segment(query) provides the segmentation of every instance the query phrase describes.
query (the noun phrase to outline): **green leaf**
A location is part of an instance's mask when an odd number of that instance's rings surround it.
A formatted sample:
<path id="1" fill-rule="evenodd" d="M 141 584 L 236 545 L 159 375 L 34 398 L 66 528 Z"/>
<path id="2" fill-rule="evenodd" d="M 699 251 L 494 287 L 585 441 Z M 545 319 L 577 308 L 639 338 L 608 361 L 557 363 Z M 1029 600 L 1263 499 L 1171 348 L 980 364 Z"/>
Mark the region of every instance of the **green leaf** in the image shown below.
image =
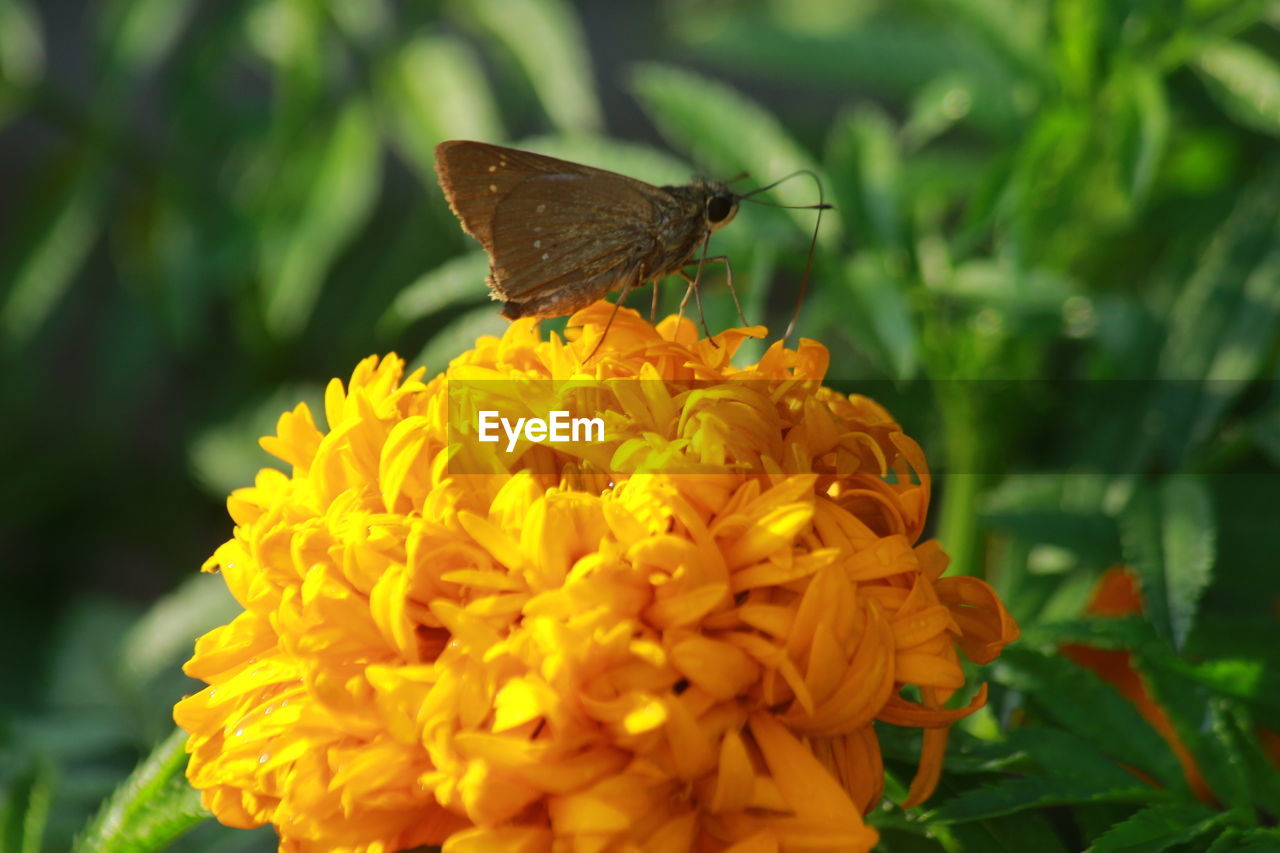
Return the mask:
<path id="1" fill-rule="evenodd" d="M 70 287 L 89 253 L 98 234 L 105 195 L 105 176 L 88 157 L 68 166 L 59 167 L 37 180 L 23 207 L 25 213 L 20 227 L 15 227 L 5 242 L 4 263 L 0 267 L 0 282 L 8 282 L 8 288 L 0 307 L 0 330 L 11 345 L 21 346 L 34 337 Z"/>
<path id="2" fill-rule="evenodd" d="M 390 120 L 398 148 L 417 171 L 423 183 L 435 188 L 434 149 L 441 141 L 457 138 L 498 142 L 505 138 L 498 110 L 479 57 L 465 42 L 451 35 L 416 36 L 383 60 L 377 77 L 379 100 L 382 110 Z"/>
<path id="3" fill-rule="evenodd" d="M 1112 759 L 1141 769 L 1169 788 L 1186 789 L 1181 767 L 1165 742 L 1131 704 L 1094 674 L 1060 657 L 1046 655 L 1023 646 L 1014 645 L 1006 649 L 997 664 L 1000 682 L 1025 693 L 1027 702 L 1034 705 L 1042 714 L 1089 742 Z"/>
<path id="4" fill-rule="evenodd" d="M 932 80 L 921 89 L 912 100 L 909 116 L 904 124 L 901 135 L 905 148 L 919 149 L 963 120 L 972 108 L 974 97 L 974 84 L 964 73 L 948 73 Z"/>
<path id="5" fill-rule="evenodd" d="M 1134 779 L 1121 786 L 1107 785 L 1081 780 L 1067 780 L 1036 776 L 1032 777 L 1008 779 L 967 792 L 947 801 L 925 818 L 930 822 L 947 823 L 963 822 L 1000 816 L 1053 805 L 1111 802 L 1142 802 L 1157 798 L 1158 792 Z"/>
<path id="6" fill-rule="evenodd" d="M 193 642 L 197 637 L 218 626 L 229 622 L 242 610 L 227 590 L 225 581 L 219 575 L 200 573 L 189 578 L 175 590 L 159 600 L 130 628 L 123 641 L 120 653 L 120 661 L 123 674 L 137 684 L 159 676 L 173 666 L 175 659 L 180 661 L 191 654 Z"/>
<path id="7" fill-rule="evenodd" d="M 882 248 L 905 251 L 907 238 L 902 209 L 901 158 L 895 129 L 887 116 L 877 109 L 867 107 L 837 120 L 828 147 L 828 158 L 841 180 L 835 185 L 842 211 L 854 223 L 858 233 Z"/>
<path id="8" fill-rule="evenodd" d="M 1211 93 L 1227 113 L 1243 125 L 1273 136 L 1280 136 L 1280 68 L 1271 57 L 1251 46 L 1238 41 L 1221 41 L 1204 47 L 1194 61 L 1196 66 Z"/>
<path id="9" fill-rule="evenodd" d="M 410 362 L 411 367 L 426 366 L 428 378 L 443 371 L 451 360 L 474 346 L 477 338 L 483 335 L 501 336 L 510 324 L 492 307 L 487 305 L 475 309 L 460 316 L 432 338 L 415 359 Z"/>
<path id="10" fill-rule="evenodd" d="M 1096 839 L 1086 853 L 1158 853 L 1172 846 L 1192 840 L 1222 821 L 1226 817 L 1197 802 L 1157 804 L 1144 809 Z"/>
<path id="11" fill-rule="evenodd" d="M 409 324 L 459 304 L 474 303 L 482 299 L 486 289 L 484 284 L 489 267 L 488 255 L 483 251 L 476 251 L 453 258 L 436 268 L 425 273 L 399 293 L 380 321 L 380 329 L 390 334 L 397 333 Z"/>
<path id="12" fill-rule="evenodd" d="M 333 125 L 323 136 L 325 140 L 296 218 L 274 223 L 267 241 L 262 273 L 264 277 L 265 312 L 269 327 L 282 336 L 292 336 L 307 323 L 332 260 L 365 222 L 376 198 L 380 174 L 380 148 L 371 111 L 362 100 L 353 100 L 339 113 Z"/>
<path id="13" fill-rule="evenodd" d="M 654 64 L 642 64 L 633 73 L 633 87 L 646 110 L 666 137 L 688 152 L 698 165 L 721 171 L 726 178 L 735 171 L 748 171 L 754 180 L 765 183 L 777 180 L 799 169 L 817 170 L 812 158 L 789 135 L 778 120 L 759 105 L 722 84 L 689 72 Z M 815 189 L 809 181 L 793 178 L 769 192 L 767 200 L 789 205 L 811 205 L 817 202 Z M 827 211 L 819 238 L 821 245 L 835 245 L 843 228 L 837 211 Z M 794 210 L 785 211 L 804 234 L 812 234 L 814 211 Z"/>
<path id="14" fill-rule="evenodd" d="M 314 385 L 281 385 L 264 399 L 247 402 L 228 419 L 207 425 L 188 444 L 188 457 L 197 481 L 209 495 L 221 500 L 232 491 L 252 484 L 258 471 L 266 467 L 288 470 L 287 464 L 266 453 L 258 444 L 259 437 L 275 434 L 278 421 L 283 412 L 292 410 L 301 401 L 306 402 L 314 418 L 323 418 L 323 389 Z"/>
<path id="15" fill-rule="evenodd" d="M 1129 133 L 1128 145 L 1121 153 L 1121 166 L 1125 173 L 1128 193 L 1135 205 L 1144 204 L 1149 195 L 1168 144 L 1170 125 L 1169 106 L 1163 83 L 1153 71 L 1145 67 L 1133 67 L 1118 76 L 1131 117 L 1132 128 Z"/>
<path id="16" fill-rule="evenodd" d="M 54 766 L 48 760 L 37 760 L 0 791 L 0 850 L 16 853 L 40 853 L 53 797 L 55 776 Z"/>
<path id="17" fill-rule="evenodd" d="M 1280 848 L 1280 829 L 1272 828 L 1262 828 L 1242 832 L 1235 830 L 1229 830 L 1216 842 L 1208 849 L 1207 853 L 1273 853 Z"/>
<path id="18" fill-rule="evenodd" d="M 573 8 L 561 0 L 476 0 L 465 5 L 468 15 L 511 53 L 524 71 L 548 116 L 557 127 L 566 132 L 597 132 L 604 125 L 592 82 L 595 78 L 591 70 L 585 36 L 574 15 Z"/>
<path id="19" fill-rule="evenodd" d="M 113 0 L 102 8 L 96 19 L 99 25 L 104 56 L 101 74 L 117 87 L 128 81 L 135 81 L 162 60 L 176 44 L 196 6 L 195 0 Z"/>
<path id="20" fill-rule="evenodd" d="M 1211 578 L 1216 556 L 1216 523 L 1210 497 L 1203 481 L 1189 475 L 1176 475 L 1167 478 L 1157 486 L 1141 489 L 1135 493 L 1120 520 L 1125 557 L 1140 577 L 1146 612 L 1160 634 L 1180 649 L 1193 626 L 1200 599 Z"/>
<path id="21" fill-rule="evenodd" d="M 185 748 L 187 733 L 181 730 L 176 730 L 155 749 L 116 790 L 74 845 L 72 853 L 149 853 L 161 848 L 210 816 L 200 804 L 200 794 L 188 784 L 183 774 L 188 760 Z"/>
<path id="22" fill-rule="evenodd" d="M 612 171 L 657 185 L 682 184 L 689 180 L 691 172 L 689 165 L 668 153 L 646 145 L 623 142 L 603 136 L 576 134 L 571 136 L 559 135 L 533 137 L 520 141 L 519 147 L 547 155 Z"/>
<path id="23" fill-rule="evenodd" d="M 45 60 L 43 41 L 39 16 L 31 6 L 22 0 L 0 0 L 0 98 L 4 97 L 4 90 L 9 87 L 26 87 L 43 77 Z M 0 109 L 4 105 L 0 99 Z"/>
<path id="24" fill-rule="evenodd" d="M 1053 4 L 1054 23 L 1057 31 L 1058 67 L 1060 85 L 1071 95 L 1082 98 L 1091 93 L 1100 58 L 1098 49 L 1099 33 L 1105 13 L 1099 0 L 1060 0 Z"/>
<path id="25" fill-rule="evenodd" d="M 1191 753 L 1201 773 L 1215 796 L 1229 808 L 1249 809 L 1266 791 L 1255 792 L 1246 751 L 1260 752 L 1260 746 L 1250 738 L 1244 743 L 1230 716 L 1230 701 L 1215 696 L 1204 685 L 1186 677 L 1179 669 L 1178 662 L 1150 650 L 1140 658 L 1139 667 L 1157 703 L 1168 715 L 1179 738 Z"/>
<path id="26" fill-rule="evenodd" d="M 1034 108 L 1043 81 L 1011 68 L 980 36 L 956 24 L 954 16 L 945 11 L 938 15 L 904 14 L 890 4 L 877 4 L 883 12 L 868 14 L 849 2 L 839 4 L 841 14 L 856 18 L 841 25 L 810 27 L 786 26 L 780 15 L 754 13 L 740 6 L 721 5 L 711 21 L 691 15 L 676 17 L 675 27 L 688 52 L 702 62 L 715 62 L 741 76 L 792 84 L 795 90 L 824 89 L 846 99 L 851 92 L 867 93 L 895 100 L 907 100 L 931 81 L 949 73 L 963 73 L 974 83 L 974 102 L 965 118 L 981 130 L 1004 136 L 1025 130 L 1026 112 Z M 1037 10 L 1024 10 L 1029 4 L 1008 4 L 1018 10 L 1012 23 L 1007 15 L 998 24 L 1005 32 L 1034 33 Z M 773 4 L 779 11 L 811 7 L 807 4 Z M 957 0 L 962 4 L 984 0 Z"/>
<path id="27" fill-rule="evenodd" d="M 1088 739 L 1068 732 L 1037 725 L 1031 725 L 1010 731 L 1006 737 L 1007 746 L 1024 751 L 1040 769 L 1040 775 L 1057 780 L 1094 785 L 1105 790 L 1125 790 L 1140 784 L 1134 776 L 1098 750 Z"/>
<path id="28" fill-rule="evenodd" d="M 1275 285 L 1280 269 L 1280 172 L 1270 171 L 1254 182 L 1238 201 L 1229 218 L 1215 232 L 1196 269 L 1171 308 L 1168 333 L 1159 366 L 1160 377 L 1165 380 L 1157 406 L 1163 421 L 1151 426 L 1162 429 L 1170 465 L 1209 436 L 1227 408 L 1261 371 L 1280 326 L 1280 288 Z"/>
<path id="29" fill-rule="evenodd" d="M 982 851 L 986 853 L 1022 853 L 1033 850 L 1037 853 L 1068 853 L 1069 849 L 1060 836 L 1060 831 L 1044 812 L 1027 810 L 1015 814 L 944 826 L 933 823 L 928 824 L 930 834 L 936 835 L 943 831 L 949 833 L 956 842 L 948 849 L 964 851 Z M 897 853 L 897 847 L 888 847 L 892 853 Z"/>
<path id="30" fill-rule="evenodd" d="M 881 256 L 874 252 L 863 252 L 851 259 L 845 267 L 845 286 L 837 303 L 844 303 L 840 321 L 847 325 L 850 335 L 880 361 L 889 376 L 895 379 L 909 379 L 916 373 L 918 365 L 917 334 L 914 320 L 901 281 L 890 275 Z"/>

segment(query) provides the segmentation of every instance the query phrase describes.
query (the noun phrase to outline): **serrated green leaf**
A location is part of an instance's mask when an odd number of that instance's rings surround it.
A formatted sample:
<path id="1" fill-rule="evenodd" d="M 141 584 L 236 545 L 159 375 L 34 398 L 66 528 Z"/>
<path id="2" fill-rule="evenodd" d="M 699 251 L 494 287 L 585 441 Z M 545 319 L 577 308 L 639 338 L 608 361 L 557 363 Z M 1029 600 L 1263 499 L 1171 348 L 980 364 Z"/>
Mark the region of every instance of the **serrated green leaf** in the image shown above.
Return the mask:
<path id="1" fill-rule="evenodd" d="M 466 4 L 467 13 L 514 56 L 532 85 L 547 115 L 557 127 L 566 132 L 598 132 L 603 124 L 600 109 L 592 83 L 595 78 L 591 71 L 585 37 L 570 5 L 559 0 L 480 0 Z"/>
<path id="2" fill-rule="evenodd" d="M 948 848 L 955 851 L 982 851 L 986 853 L 1023 853 L 1034 850 L 1038 853 L 1066 853 L 1070 850 L 1060 837 L 1060 831 L 1047 817 L 1045 812 L 1028 810 L 1013 814 L 963 823 L 944 825 L 928 824 L 932 835 L 944 830 L 952 836 L 955 843 Z M 893 853 L 897 853 L 896 848 L 889 848 Z"/>
<path id="3" fill-rule="evenodd" d="M 378 74 L 378 89 L 380 102 L 394 129 L 397 146 L 417 171 L 424 184 L 435 185 L 434 148 L 440 141 L 455 138 L 500 142 L 505 136 L 498 109 L 478 56 L 465 42 L 452 36 L 430 35 L 413 38 L 384 60 Z"/>
<path id="4" fill-rule="evenodd" d="M 1165 383 L 1156 405 L 1161 421 L 1151 426 L 1163 430 L 1165 452 L 1173 464 L 1207 438 L 1230 405 L 1261 370 L 1280 325 L 1280 251 L 1276 238 L 1280 233 L 1280 171 L 1265 173 L 1239 200 L 1228 219 L 1217 229 L 1198 265 L 1170 311 L 1168 331 L 1158 370 Z"/>
<path id="5" fill-rule="evenodd" d="M 185 748 L 187 733 L 176 729 L 168 738 L 157 746 L 152 752 L 116 790 L 74 845 L 72 853 L 148 853 L 160 849 L 211 815 L 201 807 L 199 793 L 187 783 L 184 775 L 187 759 Z"/>
<path id="6" fill-rule="evenodd" d="M 1280 137 L 1280 67 L 1271 57 L 1251 46 L 1238 41 L 1222 41 L 1205 46 L 1196 58 L 1195 65 L 1213 95 L 1226 112 L 1240 123 L 1259 131 Z"/>
<path id="7" fill-rule="evenodd" d="M 927 821 L 947 824 L 995 817 L 1053 805 L 1111 802 L 1143 802 L 1157 798 L 1157 791 L 1134 780 L 1122 786 L 1110 786 L 1078 780 L 1072 781 L 1037 776 L 1005 780 L 967 792 L 947 801 L 926 817 Z"/>
<path id="8" fill-rule="evenodd" d="M 1086 853 L 1157 853 L 1177 844 L 1181 844 L 1197 837 L 1223 820 L 1224 816 L 1197 802 L 1157 804 L 1144 809 L 1096 839 Z"/>
<path id="9" fill-rule="evenodd" d="M 1216 556 L 1216 524 L 1210 497 L 1202 481 L 1189 475 L 1174 475 L 1156 486 L 1143 489 L 1135 493 L 1120 520 L 1125 557 L 1140 578 L 1146 612 L 1159 632 L 1177 648 L 1181 648 L 1193 626 L 1200 599 L 1211 578 Z"/>
<path id="10" fill-rule="evenodd" d="M 1222 701 L 1201 684 L 1187 678 L 1165 657 L 1150 651 L 1140 659 L 1139 668 L 1156 702 L 1168 715 L 1179 738 L 1195 759 L 1196 764 L 1213 794 L 1230 808 L 1248 808 L 1252 799 L 1247 770 L 1243 760 L 1226 737 Z"/>
<path id="11" fill-rule="evenodd" d="M 1059 657 L 1050 657 L 1016 644 L 1005 650 L 997 665 L 1001 683 L 1024 692 L 1027 700 L 1043 714 L 1078 736 L 1091 742 L 1105 755 L 1145 771 L 1168 788 L 1185 789 L 1181 766 L 1165 742 L 1131 704 L 1110 687 L 1101 682 L 1096 675 Z"/>
<path id="12" fill-rule="evenodd" d="M 654 64 L 643 64 L 632 73 L 633 88 L 662 133 L 690 155 L 701 166 L 719 171 L 726 177 L 739 170 L 750 172 L 753 179 L 765 184 L 800 169 L 817 170 L 812 158 L 800 147 L 775 118 L 755 102 L 717 82 L 686 71 Z M 809 181 L 793 178 L 770 191 L 768 200 L 787 205 L 811 205 L 817 202 L 815 189 Z M 843 227 L 837 211 L 826 211 L 818 242 L 829 247 L 837 242 Z M 792 210 L 786 212 L 804 234 L 812 234 L 814 211 Z M 751 139 L 751 145 L 743 145 L 743 139 Z"/>
<path id="13" fill-rule="evenodd" d="M 1125 618 L 1094 618 L 1024 626 L 1022 640 L 1035 645 L 1058 645 L 1066 643 L 1083 644 L 1094 648 L 1108 650 L 1133 650 L 1153 640 L 1155 636 L 1149 621 L 1140 617 Z"/>
<path id="14" fill-rule="evenodd" d="M 1102 789 L 1128 789 L 1136 783 L 1135 777 L 1112 760 L 1097 750 L 1089 740 L 1071 733 L 1041 726 L 1032 725 L 1010 731 L 1006 736 L 1006 744 L 1025 752 L 1040 769 L 1040 775 L 1057 780 L 1095 785 Z"/>
<path id="15" fill-rule="evenodd" d="M 1280 848 L 1280 829 L 1272 828 L 1261 828 L 1242 832 L 1237 830 L 1228 830 L 1219 840 L 1209 847 L 1207 853 L 1273 853 Z"/>
<path id="16" fill-rule="evenodd" d="M 334 258 L 363 224 L 373 208 L 380 180 L 380 147 L 371 111 L 362 100 L 353 100 L 339 113 L 325 140 L 296 219 L 278 223 L 270 234 L 263 266 L 265 313 L 269 325 L 278 335 L 291 336 L 305 325 L 312 312 L 328 269 Z"/>

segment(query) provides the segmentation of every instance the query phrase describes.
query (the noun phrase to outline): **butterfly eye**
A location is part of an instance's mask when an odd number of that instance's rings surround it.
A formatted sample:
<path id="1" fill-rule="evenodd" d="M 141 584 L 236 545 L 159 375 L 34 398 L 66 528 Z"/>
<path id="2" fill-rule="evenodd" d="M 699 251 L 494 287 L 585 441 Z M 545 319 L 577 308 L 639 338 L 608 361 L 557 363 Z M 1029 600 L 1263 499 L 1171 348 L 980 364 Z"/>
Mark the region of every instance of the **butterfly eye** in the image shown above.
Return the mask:
<path id="1" fill-rule="evenodd" d="M 723 195 L 716 195 L 709 198 L 706 205 L 706 215 L 708 222 L 713 224 L 722 222 L 730 216 L 736 206 L 731 198 Z"/>

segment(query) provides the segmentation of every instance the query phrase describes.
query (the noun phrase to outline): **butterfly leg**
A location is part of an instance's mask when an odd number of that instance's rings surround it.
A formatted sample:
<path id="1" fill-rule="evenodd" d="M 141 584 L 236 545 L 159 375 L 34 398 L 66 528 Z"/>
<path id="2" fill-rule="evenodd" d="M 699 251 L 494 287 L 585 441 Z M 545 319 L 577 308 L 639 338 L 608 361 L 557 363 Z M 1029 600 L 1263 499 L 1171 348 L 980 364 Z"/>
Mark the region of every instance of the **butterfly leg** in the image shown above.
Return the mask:
<path id="1" fill-rule="evenodd" d="M 604 341 L 619 310 L 622 306 L 630 290 L 642 283 L 645 275 L 645 271 L 642 265 L 633 277 L 622 285 L 617 299 L 614 304 L 605 328 L 596 344 L 584 361 L 584 364 L 592 358 L 597 353 Z"/>
<path id="2" fill-rule="evenodd" d="M 731 263 L 728 256 L 719 256 L 709 257 L 701 259 L 701 263 L 722 262 L 725 264 L 727 285 L 735 304 L 738 314 L 744 325 L 751 325 L 750 322 L 746 319 L 733 283 L 733 276 Z"/>
<path id="3" fill-rule="evenodd" d="M 699 282 L 696 277 L 690 277 L 686 271 L 680 270 L 678 274 L 688 282 L 689 286 L 682 300 L 680 308 L 680 316 L 682 317 L 684 308 L 692 294 L 699 312 L 701 324 L 706 338 L 711 341 L 713 347 L 718 347 L 707 325 L 700 296 Z"/>
<path id="4" fill-rule="evenodd" d="M 656 316 L 658 308 L 658 297 L 659 293 L 658 282 L 656 278 L 652 283 L 652 298 L 651 305 L 650 324 L 652 325 L 656 323 Z"/>

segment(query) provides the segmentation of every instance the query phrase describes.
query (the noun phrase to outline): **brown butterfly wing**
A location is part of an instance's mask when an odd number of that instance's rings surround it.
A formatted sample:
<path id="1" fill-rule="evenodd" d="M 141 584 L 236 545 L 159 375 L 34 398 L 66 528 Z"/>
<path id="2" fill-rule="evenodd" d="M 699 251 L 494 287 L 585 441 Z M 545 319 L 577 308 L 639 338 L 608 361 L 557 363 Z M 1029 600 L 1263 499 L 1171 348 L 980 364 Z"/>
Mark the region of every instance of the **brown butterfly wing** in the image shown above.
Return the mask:
<path id="1" fill-rule="evenodd" d="M 649 195 L 657 190 L 630 179 L 606 173 L 588 176 L 569 174 L 544 175 L 524 180 L 499 202 L 492 224 L 492 265 L 489 283 L 499 299 L 521 302 L 533 301 L 541 307 L 537 313 L 545 314 L 553 309 L 562 314 L 596 300 L 635 274 L 640 261 L 652 254 L 658 212 Z"/>
<path id="2" fill-rule="evenodd" d="M 454 140 L 441 143 L 435 149 L 436 170 L 447 200 L 468 233 L 482 243 L 486 250 L 491 252 L 491 225 L 498 202 L 518 184 L 531 177 L 550 174 L 607 175 L 613 174 L 567 161 L 510 148 L 467 140 Z"/>

